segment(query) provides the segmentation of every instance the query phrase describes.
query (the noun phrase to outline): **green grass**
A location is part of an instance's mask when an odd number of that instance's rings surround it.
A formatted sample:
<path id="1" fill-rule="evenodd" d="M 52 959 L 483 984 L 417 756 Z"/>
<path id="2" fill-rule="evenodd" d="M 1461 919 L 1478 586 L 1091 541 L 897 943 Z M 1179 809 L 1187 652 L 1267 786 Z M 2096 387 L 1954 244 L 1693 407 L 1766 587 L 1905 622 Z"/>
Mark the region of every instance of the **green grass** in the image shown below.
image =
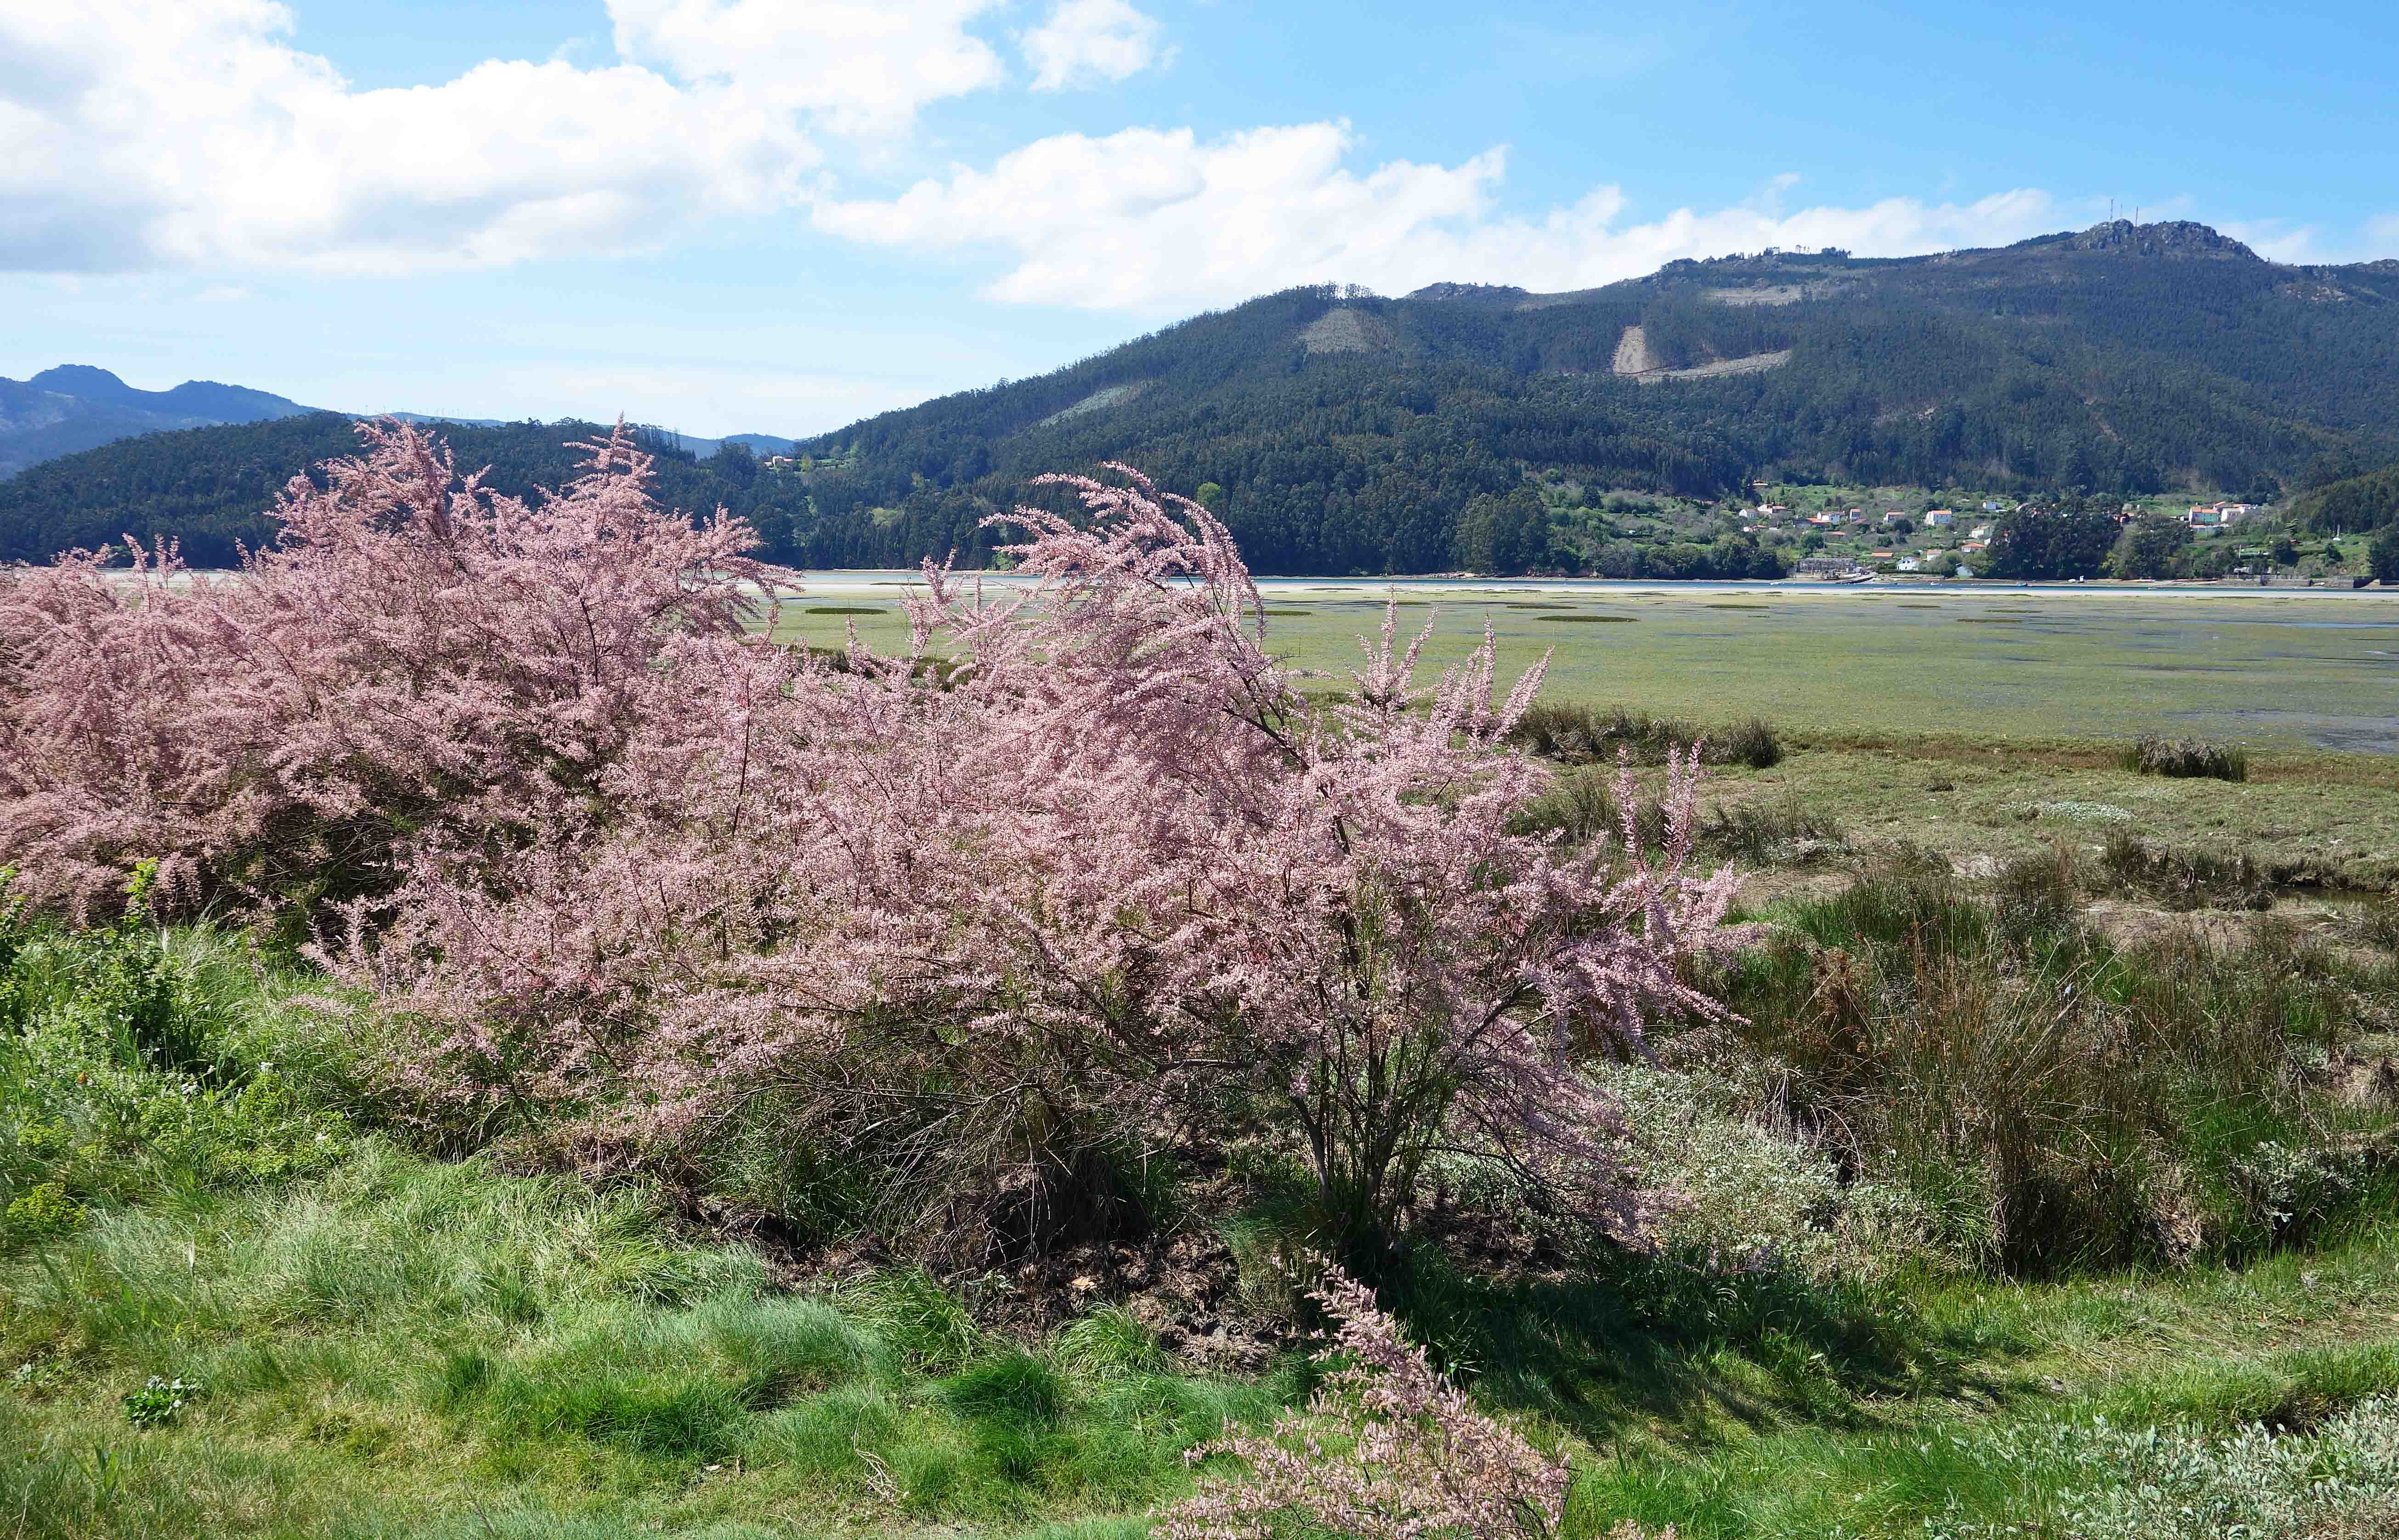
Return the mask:
<path id="1" fill-rule="evenodd" d="M 212 931 L 158 932 L 135 923 L 99 933 L 0 926 L 0 1537 L 292 1536 L 721 1540 L 889 1533 L 1132 1540 L 1153 1507 L 1190 1489 L 1183 1452 L 1233 1424 L 1260 1424 L 1310 1385 L 1296 1362 L 1248 1382 L 1178 1370 L 1133 1314 L 1105 1305 L 1034 1338 L 989 1331 L 954 1287 L 890 1266 L 816 1283 L 761 1250 L 690 1227 L 664 1190 L 509 1168 L 503 1151 L 451 1159 L 396 1120 L 337 1021 L 305 1004 L 325 983 Z M 1389 1276 L 1386 1297 L 1483 1401 L 1573 1459 L 1575 1540 L 1628 1515 L 1697 1537 L 1994 1536 L 2014 1522 L 2127 1540 L 2179 1520 L 2108 1507 L 2152 1475 L 2209 1513 L 2297 1512 L 2321 1470 L 2349 1471 L 2357 1525 L 2399 1490 L 2372 1454 L 2399 1424 L 2376 1399 L 2399 1391 L 2399 1200 L 2375 1182 L 2309 1189 L 2305 1161 L 2257 1167 L 2260 1149 L 2376 1131 L 2370 1108 L 2337 1117 L 2271 1079 L 2276 1045 L 2335 1043 L 2390 1027 L 2391 964 L 2345 963 L 2297 938 L 2264 964 L 2169 967 L 2067 949 L 2054 871 L 2030 862 L 2000 873 L 1993 903 L 1943 872 L 1761 905 L 1801 945 L 1762 955 L 1736 999 L 1755 1024 L 1739 1034 L 1662 1033 L 1662 1063 L 1618 1072 L 1690 1206 L 1661 1255 L 1615 1254 L 1511 1279 L 1480 1275 L 1428 1243 Z M 2186 1268 L 2121 1248 L 2108 1263 L 2045 1251 L 2011 1275 L 1951 1236 L 1860 1225 L 1871 1192 L 1886 1216 L 1938 1213 L 1924 1170 L 1861 1148 L 1849 1182 L 1756 1109 L 1846 1074 L 1927 1062 L 1923 1043 L 1802 1053 L 1835 952 L 1858 960 L 1876 1019 L 1903 1025 L 1972 984 L 2091 993 L 2094 1021 L 2147 1012 L 2157 1043 L 2135 1060 L 2089 1060 L 2162 1109 L 2150 1136 L 2180 1164 L 2218 1236 Z M 1943 777 L 1962 793 L 1980 762 L 1809 750 L 1767 770 L 1721 772 L 1741 796 L 1710 838 L 1765 858 L 1796 843 L 1857 839 L 1796 799 L 1806 773 Z M 1975 794 L 2071 800 L 2086 774 L 2180 797 L 2275 795 L 2271 760 L 2243 785 L 2135 777 L 2095 752 L 2088 769 L 2000 765 Z M 1962 1085 L 2000 1073 L 2004 1036 L 1977 1029 L 1940 1051 Z M 198 1386 L 181 1410 L 137 1425 L 126 1400 L 155 1378 Z M 1883 1100 L 1933 1129 L 1936 1078 L 1909 1069 Z M 2090 1175 L 2088 1149 L 2053 1139 L 2059 1171 Z M 2257 1203 L 2311 1222 L 2242 1227 Z M 2230 1171 L 2265 1171 L 2281 1188 L 2227 1186 Z M 2165 1428 L 2137 1447 L 2114 1431 Z"/>
<path id="2" fill-rule="evenodd" d="M 337 1016 L 307 1006 L 325 987 L 213 932 L 158 932 L 135 918 L 102 932 L 65 932 L 0 912 L 0 1535 L 749 1534 L 967 1525 L 1010 1532 L 1146 1507 L 1188 1489 L 1184 1449 L 1276 1407 L 1297 1382 L 1227 1383 L 1174 1372 L 1146 1331 L 1120 1313 L 1095 1314 L 1042 1344 L 994 1338 L 923 1274 L 885 1271 L 825 1294 L 789 1290 L 756 1250 L 684 1233 L 656 1189 L 501 1170 L 487 1157 L 436 1159 L 373 1128 L 379 1108 L 347 1074 Z M 153 1380 L 197 1387 L 181 1398 L 142 1395 Z"/>
<path id="3" fill-rule="evenodd" d="M 1296 1378 L 1247 1386 L 1159 1372 L 1136 1333 L 1106 1317 L 1111 1350 L 1078 1350 L 1077 1328 L 1035 1347 L 923 1328 L 922 1286 L 870 1288 L 840 1304 L 777 1291 L 752 1253 L 682 1242 L 645 1196 L 424 1160 L 368 1140 L 335 1172 L 181 1219 L 128 1209 L 15 1260 L 7 1275 L 0 1358 L 59 1368 L 35 1390 L 0 1391 L 0 1533 L 29 1535 L 706 1536 L 971 1530 L 1023 1533 L 1138 1533 L 1137 1514 L 1185 1489 L 1180 1450 L 1298 1392 Z M 2314 1426 L 2399 1383 L 2399 1237 L 2377 1229 L 2310 1255 L 2279 1255 L 2251 1268 L 2026 1285 L 1916 1276 L 1867 1289 L 1810 1285 L 1784 1274 L 1711 1278 L 1657 1263 L 1581 1286 L 1500 1289 L 1433 1275 L 1404 1290 L 1420 1331 L 1475 1375 L 1484 1401 L 1578 1450 L 1579 1533 L 1628 1513 L 1706 1537 L 1905 1533 L 1958 1497 L 1972 1514 L 2011 1515 L 2026 1501 L 2026 1473 L 1994 1453 L 2059 1421 L 2172 1422 L 2221 1433 L 2256 1419 Z M 208 1388 L 172 1426 L 130 1428 L 119 1398 L 149 1374 L 170 1371 Z M 940 1371 L 909 1365 L 929 1339 Z"/>
<path id="4" fill-rule="evenodd" d="M 17 1255 L 1 1279 L 0 1360 L 34 1366 L 0 1405 L 0 1441 L 23 1452 L 0 1464 L 0 1533 L 435 1533 L 468 1528 L 479 1510 L 518 1514 L 526 1533 L 713 1533 L 705 1526 L 737 1518 L 779 1533 L 966 1523 L 1023 1531 L 1052 1518 L 1137 1511 L 1186 1489 L 1182 1449 L 1274 1407 L 1292 1384 L 1233 1385 L 1167 1372 L 1153 1345 L 1095 1355 L 1072 1340 L 1035 1348 L 954 1329 L 928 1359 L 921 1323 L 883 1330 L 875 1288 L 861 1289 L 857 1307 L 776 1288 L 755 1252 L 679 1239 L 653 1195 L 427 1160 L 367 1139 L 328 1175 L 177 1213 L 142 1206 L 93 1215 L 74 1234 Z M 169 1427 L 129 1426 L 121 1398 L 154 1373 L 197 1382 L 205 1390 Z M 123 1474 L 116 1498 L 7 1528 L 38 1489 L 64 1484 L 94 1498 L 93 1451 Z M 185 1499 L 222 1485 L 242 1493 L 201 1522 Z"/>

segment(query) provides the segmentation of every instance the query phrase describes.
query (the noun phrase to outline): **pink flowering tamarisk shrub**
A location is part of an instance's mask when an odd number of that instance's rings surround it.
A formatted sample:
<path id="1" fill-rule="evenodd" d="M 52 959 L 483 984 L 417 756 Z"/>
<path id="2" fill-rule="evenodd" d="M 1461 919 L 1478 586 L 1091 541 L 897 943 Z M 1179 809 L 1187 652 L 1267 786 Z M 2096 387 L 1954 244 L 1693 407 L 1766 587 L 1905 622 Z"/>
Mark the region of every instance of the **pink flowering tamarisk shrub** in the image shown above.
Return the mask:
<path id="1" fill-rule="evenodd" d="M 589 450 L 588 473 L 557 495 L 528 502 L 494 493 L 412 426 L 363 425 L 364 454 L 323 466 L 324 486 L 297 477 L 279 501 L 280 538 L 230 579 L 183 573 L 170 547 L 134 553 L 129 579 L 111 577 L 88 553 L 0 580 L 0 863 L 19 866 L 26 892 L 81 909 L 115 901 L 135 859 L 159 858 L 163 892 L 248 908 L 298 908 L 391 886 L 397 848 L 419 839 L 506 845 L 602 812 L 603 782 L 658 696 L 653 685 L 666 645 L 739 637 L 752 534 L 723 518 L 698 527 L 649 501 L 647 463 L 623 430 Z"/>
<path id="2" fill-rule="evenodd" d="M 230 580 L 179 573 L 171 550 L 142 554 L 125 581 L 85 556 L 0 582 L 0 856 L 44 901 L 93 908 L 114 900 L 134 861 L 158 858 L 162 891 L 325 935 L 327 960 L 381 999 L 394 1080 L 427 1115 L 481 1128 L 497 1119 L 572 1136 L 595 1161 L 701 1159 L 739 1129 L 852 1185 L 865 1217 L 970 1260 L 1105 1219 L 1112 1159 L 1263 1129 L 1305 1163 L 1326 1235 L 1348 1246 L 1389 1237 L 1403 1224 L 1420 1164 L 1442 1150 L 1502 1161 L 1568 1210 L 1620 1232 L 1638 1219 L 1614 1151 L 1617 1114 L 1577 1073 L 1590 1053 L 1635 1047 L 1658 1013 L 1715 1009 L 1683 982 L 1689 957 L 1716 944 L 1732 878 L 1689 871 L 1696 762 L 1672 766 L 1663 853 L 1594 845 L 1574 854 L 1510 829 L 1545 773 L 1503 740 L 1539 686 L 1537 668 L 1497 701 L 1491 642 L 1428 685 L 1389 618 L 1338 707 L 1313 710 L 1266 647 L 1258 593 L 1221 524 L 1126 470 L 1118 484 L 1069 478 L 1080 518 L 1020 510 L 1019 581 L 1002 588 L 928 568 L 907 656 L 818 658 L 746 634 L 750 532 L 661 510 L 621 429 L 562 493 L 527 502 L 495 495 L 412 428 L 366 428 L 365 453 L 290 486 L 279 541 Z"/>
<path id="3" fill-rule="evenodd" d="M 1199 1493 L 1158 1515 L 1167 1540 L 1268 1540 L 1292 1527 L 1366 1540 L 1421 1540 L 1434 1535 L 1473 1540 L 1550 1540 L 1561 1533 L 1570 1476 L 1566 1462 L 1544 1454 L 1515 1431 L 1479 1412 L 1457 1387 L 1438 1373 L 1368 1290 L 1334 1267 L 1308 1294 L 1336 1324 L 1315 1360 L 1333 1368 L 1305 1410 L 1282 1416 L 1267 1434 L 1238 1436 L 1187 1452 L 1191 1463 L 1230 1455 L 1243 1470 L 1204 1477 Z M 1652 1540 L 1639 1526 L 1621 1520 L 1607 1540 Z M 1654 1540 L 1674 1540 L 1671 1526 Z"/>
<path id="4" fill-rule="evenodd" d="M 1322 1226 L 1345 1244 L 1389 1236 L 1403 1223 L 1420 1163 L 1443 1148 L 1499 1159 L 1596 1224 L 1630 1227 L 1633 1190 L 1613 1160 L 1617 1115 L 1576 1069 L 1594 1050 L 1635 1047 L 1658 1012 L 1716 1009 L 1683 982 L 1685 961 L 1715 944 L 1733 878 L 1689 871 L 1697 763 L 1673 766 L 1663 855 L 1599 845 L 1573 854 L 1509 828 L 1545 774 L 1503 738 L 1539 684 L 1536 669 L 1496 703 L 1491 641 L 1428 688 L 1389 619 L 1339 708 L 1313 711 L 1265 645 L 1258 596 L 1227 534 L 1206 511 L 1118 466 L 1123 485 L 1070 478 L 1083 518 L 1020 510 L 1019 582 L 1001 588 L 929 567 L 911 606 L 912 654 L 883 659 L 853 643 L 838 669 L 793 653 L 676 640 L 636 688 L 635 728 L 593 783 L 604 818 L 568 797 L 535 804 L 535 834 L 514 846 L 418 839 L 386 929 L 358 933 L 342 962 L 414 1028 L 410 1083 L 427 1101 L 568 1113 L 599 1155 L 694 1148 L 765 1115 L 786 1146 L 873 1188 L 874 1218 L 973 1258 L 1044 1240 L 1090 1208 L 1105 1154 L 1217 1140 L 1244 1118 L 1288 1135 L 1314 1178 Z"/>

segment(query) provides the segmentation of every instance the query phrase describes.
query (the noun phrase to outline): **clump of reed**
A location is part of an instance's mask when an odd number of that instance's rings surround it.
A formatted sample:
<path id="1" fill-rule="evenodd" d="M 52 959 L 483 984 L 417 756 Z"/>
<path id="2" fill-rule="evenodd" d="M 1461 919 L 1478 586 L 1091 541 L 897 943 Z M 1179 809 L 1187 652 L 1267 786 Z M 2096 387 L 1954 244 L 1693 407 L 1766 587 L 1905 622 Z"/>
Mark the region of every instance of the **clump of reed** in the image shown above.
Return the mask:
<path id="1" fill-rule="evenodd" d="M 2122 767 L 2135 773 L 2175 778 L 2211 778 L 2231 782 L 2246 781 L 2248 767 L 2245 752 L 2236 747 L 2204 740 L 2152 737 L 2144 736 L 2124 749 L 2119 760 Z"/>
<path id="2" fill-rule="evenodd" d="M 2348 917 L 2347 931 L 2353 939 L 2365 945 L 2399 953 L 2399 892 L 2388 892 L 2370 898 Z"/>
<path id="3" fill-rule="evenodd" d="M 1702 763 L 1768 768 L 1780 762 L 1782 750 L 1773 726 L 1755 716 L 1711 729 L 1678 719 L 1660 717 L 1621 706 L 1603 709 L 1580 702 L 1542 702 L 1530 709 L 1513 730 L 1513 740 L 1541 755 L 1572 763 L 1627 759 L 1635 763 L 1661 763 L 1669 754 L 1682 752 L 1698 743 Z"/>
<path id="4" fill-rule="evenodd" d="M 1713 855 L 1764 864 L 1801 862 L 1841 845 L 1847 836 L 1838 821 L 1794 798 L 1711 806 L 1701 813 L 1696 832 L 1699 846 Z M 1583 765 L 1560 774 L 1548 790 L 1527 806 L 1515 826 L 1519 833 L 1556 830 L 1566 844 L 1580 844 L 1596 838 L 1623 838 L 1627 811 L 1619 799 L 1616 771 L 1598 765 Z M 1667 814 L 1656 796 L 1642 795 L 1629 810 L 1634 839 L 1645 851 L 1662 847 L 1667 836 Z"/>
<path id="5" fill-rule="evenodd" d="M 2359 980 L 2289 928 L 2271 926 L 2247 950 L 2221 950 L 2186 934 L 2120 948 L 2084 927 L 2075 909 L 2080 880 L 2069 850 L 2032 857 L 2009 867 L 1988 896 L 1970 889 L 1939 857 L 1903 849 L 1881 856 L 1842 894 L 1783 910 L 1777 938 L 1729 966 L 1723 996 L 1740 1015 L 1739 1040 L 1780 1075 L 1778 1119 L 1828 1151 L 1846 1178 L 1903 1188 L 1932 1221 L 1940 1247 L 1964 1262 L 2021 1273 L 2246 1256 L 2338 1223 L 2392 1184 L 2394 1133 L 2390 1110 L 2345 1104 L 2311 1083 L 2307 1071 L 2359 1029 Z"/>
<path id="6" fill-rule="evenodd" d="M 2118 885 L 2148 894 L 2173 910 L 2188 911 L 2204 908 L 2263 911 L 2272 905 L 2272 877 L 2248 852 L 2220 854 L 2204 850 L 2170 848 L 2151 844 L 2124 831 L 2109 834 L 2102 857 L 2103 871 Z"/>
<path id="7" fill-rule="evenodd" d="M 1712 806 L 1702 815 L 1698 836 L 1702 847 L 1714 853 L 1761 864 L 1802 860 L 1842 845 L 1847 836 L 1840 823 L 1820 809 L 1810 808 L 1794 797 L 1771 802 L 1750 802 L 1729 806 Z"/>

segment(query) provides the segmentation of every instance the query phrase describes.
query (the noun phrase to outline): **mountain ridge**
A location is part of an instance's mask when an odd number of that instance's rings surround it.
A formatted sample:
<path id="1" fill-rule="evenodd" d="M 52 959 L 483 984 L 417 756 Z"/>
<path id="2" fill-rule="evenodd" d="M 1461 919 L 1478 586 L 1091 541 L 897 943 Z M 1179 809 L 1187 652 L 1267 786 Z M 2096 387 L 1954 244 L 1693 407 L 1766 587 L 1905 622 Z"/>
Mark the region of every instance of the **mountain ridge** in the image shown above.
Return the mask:
<path id="1" fill-rule="evenodd" d="M 1055 498 L 1035 478 L 1122 460 L 1219 511 L 1256 570 L 1305 575 L 1506 569 L 1496 551 L 1538 551 L 1549 518 L 1601 528 L 1615 493 L 1736 507 L 1756 480 L 1942 489 L 2115 507 L 2117 499 L 2180 491 L 2267 502 L 2399 462 L 2399 261 L 2306 267 L 2273 263 L 2202 224 L 2111 223 L 1995 248 L 1872 260 L 1828 249 L 1687 260 L 1602 288 L 1543 295 L 1511 286 L 1440 283 L 1396 300 L 1337 285 L 1295 288 L 1196 316 L 1045 374 L 944 396 L 798 441 L 790 466 L 695 452 L 718 441 L 655 438 L 689 466 L 673 495 L 720 501 L 757 521 L 772 559 L 815 567 L 906 566 L 925 558 L 983 562 L 1010 537 L 988 521 L 1021 502 Z M 40 558 L 59 544 L 202 531 L 217 543 L 256 540 L 274 487 L 349 438 L 338 417 L 300 432 L 255 423 L 90 451 L 0 496 L 0 552 Z M 554 472 L 560 424 L 456 429 L 461 462 L 498 459 L 524 478 Z"/>
<path id="2" fill-rule="evenodd" d="M 112 371 L 89 364 L 69 363 L 46 368 L 21 382 L 0 377 L 0 481 L 46 461 L 148 433 L 279 420 L 327 411 L 266 391 L 213 381 L 189 380 L 161 392 L 132 387 Z M 772 435 L 750 433 L 708 439 L 678 436 L 684 445 L 701 456 L 712 454 L 723 442 L 742 442 L 754 453 L 787 453 L 795 440 Z M 401 412 L 341 413 L 355 420 L 392 418 L 410 423 L 489 427 L 503 426 L 502 420 Z"/>
<path id="3" fill-rule="evenodd" d="M 2304 267 L 2272 263 L 2205 224 L 2113 221 L 2002 246 L 1889 259 L 1796 250 L 1675 261 L 1636 279 L 1547 295 L 1515 286 L 1441 281 L 1394 299 L 1335 284 L 1291 290 L 1195 317 L 1057 371 L 864 418 L 800 445 L 825 466 L 810 483 L 819 517 L 902 533 L 895 558 L 973 550 L 978 518 L 1004 508 L 1033 473 L 1125 458 L 1186 495 L 1213 484 L 1226 520 L 1266 571 L 1433 571 L 1449 561 L 1471 503 L 1533 481 L 1722 498 L 1761 472 L 1782 479 L 2133 496 L 2182 489 L 2246 497 L 2316 485 L 2324 464 L 2399 460 L 2399 262 Z"/>

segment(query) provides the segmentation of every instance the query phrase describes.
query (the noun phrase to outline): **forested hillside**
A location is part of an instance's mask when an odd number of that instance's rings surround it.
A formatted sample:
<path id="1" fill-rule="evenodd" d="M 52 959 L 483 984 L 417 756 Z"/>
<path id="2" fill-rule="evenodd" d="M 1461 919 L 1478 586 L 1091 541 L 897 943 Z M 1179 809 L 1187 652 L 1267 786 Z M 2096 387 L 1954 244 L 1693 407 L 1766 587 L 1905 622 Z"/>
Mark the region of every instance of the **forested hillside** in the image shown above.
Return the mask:
<path id="1" fill-rule="evenodd" d="M 819 511 L 862 545 L 932 549 L 954 538 L 968 510 L 997 505 L 1027 472 L 1120 453 L 1186 493 L 1214 482 L 1226 516 L 1271 571 L 1422 570 L 1472 498 L 1542 470 L 1589 485 L 1705 495 L 1728 490 L 1753 468 L 1788 480 L 1975 487 L 1996 492 L 2133 495 L 2185 488 L 2266 499 L 2399 452 L 2399 262 L 2334 269 L 2280 267 L 2202 226 L 2118 224 L 2003 249 L 1888 262 L 1803 252 L 1673 264 L 1648 278 L 1570 295 L 1443 284 L 1397 301 L 1325 288 L 1293 290 L 1168 330 L 1054 374 L 884 414 L 802 446 L 832 464 L 811 480 Z"/>
<path id="2" fill-rule="evenodd" d="M 2308 526 L 2333 534 L 2359 534 L 2376 530 L 2399 522 L 2399 463 L 2372 473 L 2341 479 L 2311 492 L 2295 506 L 2294 514 Z"/>
<path id="3" fill-rule="evenodd" d="M 2308 270 L 2273 264 L 2201 225 L 2120 223 L 1994 250 L 1883 262 L 1823 251 L 1674 263 L 1647 279 L 1561 296 L 1472 285 L 1438 285 L 1397 301 L 1327 288 L 1291 290 L 1172 328 L 1053 374 L 888 413 L 802 445 L 822 463 L 810 479 L 818 524 L 847 560 L 888 561 L 967 543 L 973 516 L 1004 504 L 1027 474 L 1116 454 L 1218 507 L 1266 570 L 1334 573 L 1473 566 L 1471 506 L 1538 474 L 1554 482 L 1700 496 L 1732 494 L 1746 476 L 2092 497 L 2194 490 L 2267 500 L 2399 455 L 2399 263 Z"/>
<path id="4" fill-rule="evenodd" d="M 766 467 L 746 453 L 671 459 L 662 492 L 696 510 L 720 504 L 756 521 L 773 559 L 810 566 L 887 566 L 950 553 L 979 562 L 997 537 L 979 521 L 1023 498 L 1031 477 L 1120 458 L 1219 510 L 1260 571 L 1325 574 L 1524 569 L 1566 553 L 1584 566 L 1678 575 L 1748 570 L 1755 552 L 1682 546 L 1674 555 L 1553 530 L 1529 486 L 1586 508 L 1610 490 L 1734 504 L 1750 480 L 1959 489 L 2088 503 L 2182 490 L 2266 502 L 2324 487 L 2399 459 L 2399 261 L 2332 268 L 2275 265 L 2202 225 L 2116 223 L 1999 249 L 1892 261 L 1788 252 L 1671 264 L 1649 277 L 1567 295 L 1444 283 L 1396 300 L 1328 286 L 1288 290 L 1184 322 L 1048 375 L 954 395 L 803 441 L 790 467 Z M 259 512 L 282 479 L 342 445 L 347 430 L 331 418 L 216 429 L 113 445 L 0 483 L 0 553 L 26 558 L 131 533 L 181 533 L 194 560 L 218 560 L 266 529 Z M 516 491 L 565 468 L 558 426 L 447 429 L 463 464 L 494 464 L 499 485 Z"/>
<path id="5" fill-rule="evenodd" d="M 356 453 L 359 439 L 351 417 L 322 412 L 268 422 L 152 434 L 40 464 L 0 484 L 0 561 L 42 561 L 63 550 L 135 540 L 178 539 L 186 561 L 195 566 L 233 566 L 244 547 L 254 548 L 274 537 L 273 504 L 288 480 L 324 460 Z M 755 524 L 779 561 L 792 556 L 794 512 L 804 517 L 806 494 L 798 478 L 766 475 L 745 445 L 727 444 L 705 461 L 654 435 L 644 434 L 644 444 L 657 454 L 657 493 L 670 506 L 702 514 L 722 507 Z M 565 421 L 484 426 L 434 425 L 463 472 L 488 467 L 494 487 L 520 497 L 570 480 L 582 455 L 569 444 L 608 435 L 605 426 Z"/>

